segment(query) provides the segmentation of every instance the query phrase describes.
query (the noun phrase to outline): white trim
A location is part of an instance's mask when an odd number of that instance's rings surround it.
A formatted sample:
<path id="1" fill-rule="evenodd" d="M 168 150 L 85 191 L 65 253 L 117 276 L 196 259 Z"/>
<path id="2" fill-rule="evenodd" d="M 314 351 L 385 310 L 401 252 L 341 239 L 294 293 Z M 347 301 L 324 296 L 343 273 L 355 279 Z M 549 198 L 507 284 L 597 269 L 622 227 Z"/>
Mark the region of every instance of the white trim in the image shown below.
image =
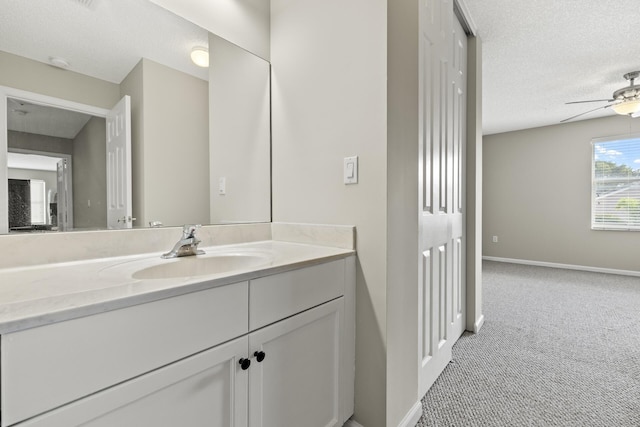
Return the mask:
<path id="1" fill-rule="evenodd" d="M 565 264 L 548 262 L 537 261 L 516 259 L 496 257 L 487 256 L 483 256 L 483 260 L 519 264 L 538 266 L 554 268 L 566 269 L 611 274 L 631 276 L 640 277 L 640 271 L 627 270 L 613 269 L 597 267 Z"/>
<path id="2" fill-rule="evenodd" d="M 365 427 L 363 426 L 355 421 L 354 421 L 351 419 L 350 419 L 342 426 L 345 427 Z"/>
<path id="3" fill-rule="evenodd" d="M 484 323 L 485 319 L 484 315 L 481 315 L 474 324 L 473 331 L 474 334 L 477 334 L 480 330 Z"/>
<path id="4" fill-rule="evenodd" d="M 105 118 L 109 110 L 104 108 L 46 95 L 5 86 L 0 86 L 0 94 L 2 94 L 6 103 L 6 98 L 17 99 L 44 106 L 63 109 L 77 112 L 99 117 Z"/>
<path id="5" fill-rule="evenodd" d="M 412 407 L 409 411 L 405 416 L 398 426 L 399 427 L 415 427 L 417 423 L 422 415 L 422 405 L 419 399 Z"/>
<path id="6" fill-rule="evenodd" d="M 477 27 L 465 2 L 465 0 L 454 0 L 454 13 L 457 17 L 465 32 L 469 36 L 475 37 L 477 34 Z"/>

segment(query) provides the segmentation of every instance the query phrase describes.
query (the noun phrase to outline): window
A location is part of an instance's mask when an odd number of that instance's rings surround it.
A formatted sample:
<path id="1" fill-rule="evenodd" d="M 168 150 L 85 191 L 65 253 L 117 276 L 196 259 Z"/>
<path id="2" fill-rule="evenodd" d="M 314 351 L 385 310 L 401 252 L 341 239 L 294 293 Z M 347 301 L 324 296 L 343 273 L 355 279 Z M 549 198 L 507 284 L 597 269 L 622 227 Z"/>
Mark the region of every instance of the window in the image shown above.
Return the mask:
<path id="1" fill-rule="evenodd" d="M 596 139 L 592 141 L 593 150 L 592 159 L 592 229 L 609 230 L 640 230 L 640 135 L 619 138 Z"/>
<path id="2" fill-rule="evenodd" d="M 45 181 L 32 179 L 30 181 L 31 207 L 31 224 L 46 224 L 47 212 L 47 206 L 45 202 L 46 199 L 45 194 Z"/>

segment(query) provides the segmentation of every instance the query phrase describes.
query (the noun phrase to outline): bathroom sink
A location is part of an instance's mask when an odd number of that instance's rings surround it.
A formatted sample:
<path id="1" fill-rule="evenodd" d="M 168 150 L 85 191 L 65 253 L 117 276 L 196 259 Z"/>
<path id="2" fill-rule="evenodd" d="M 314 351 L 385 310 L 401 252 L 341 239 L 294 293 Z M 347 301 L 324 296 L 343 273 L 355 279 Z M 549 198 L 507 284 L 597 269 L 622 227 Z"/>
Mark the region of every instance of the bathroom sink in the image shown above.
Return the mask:
<path id="1" fill-rule="evenodd" d="M 188 277 L 220 274 L 240 270 L 244 270 L 270 264 L 272 258 L 264 254 L 239 252 L 237 253 L 209 254 L 205 255 L 181 257 L 162 261 L 161 263 L 135 271 L 131 276 L 135 279 L 158 279 Z"/>

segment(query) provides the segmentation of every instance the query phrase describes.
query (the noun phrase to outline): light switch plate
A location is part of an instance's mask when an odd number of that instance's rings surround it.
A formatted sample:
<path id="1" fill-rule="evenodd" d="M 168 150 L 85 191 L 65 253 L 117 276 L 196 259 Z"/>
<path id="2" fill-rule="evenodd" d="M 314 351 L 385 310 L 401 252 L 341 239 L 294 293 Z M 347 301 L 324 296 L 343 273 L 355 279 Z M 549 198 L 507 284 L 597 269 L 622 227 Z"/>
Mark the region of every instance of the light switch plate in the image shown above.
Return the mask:
<path id="1" fill-rule="evenodd" d="M 344 184 L 354 184 L 358 183 L 358 156 L 352 156 L 350 157 L 344 157 L 344 167 L 343 171 L 344 175 Z"/>
<path id="2" fill-rule="evenodd" d="M 226 177 L 220 177 L 219 180 L 219 195 L 225 195 L 226 193 Z"/>

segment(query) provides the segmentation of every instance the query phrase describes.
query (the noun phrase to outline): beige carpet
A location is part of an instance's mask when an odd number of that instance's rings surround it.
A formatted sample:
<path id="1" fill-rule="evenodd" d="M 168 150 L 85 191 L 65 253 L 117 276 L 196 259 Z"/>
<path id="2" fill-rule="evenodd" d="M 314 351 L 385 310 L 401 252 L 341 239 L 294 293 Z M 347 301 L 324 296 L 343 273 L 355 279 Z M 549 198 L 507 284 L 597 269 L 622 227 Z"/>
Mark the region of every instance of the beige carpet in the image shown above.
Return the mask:
<path id="1" fill-rule="evenodd" d="M 483 271 L 483 309 L 486 321 L 478 335 L 465 333 L 453 348 L 453 360 L 423 399 L 423 415 L 417 426 L 583 426 L 640 427 L 640 278 L 484 261 Z"/>

